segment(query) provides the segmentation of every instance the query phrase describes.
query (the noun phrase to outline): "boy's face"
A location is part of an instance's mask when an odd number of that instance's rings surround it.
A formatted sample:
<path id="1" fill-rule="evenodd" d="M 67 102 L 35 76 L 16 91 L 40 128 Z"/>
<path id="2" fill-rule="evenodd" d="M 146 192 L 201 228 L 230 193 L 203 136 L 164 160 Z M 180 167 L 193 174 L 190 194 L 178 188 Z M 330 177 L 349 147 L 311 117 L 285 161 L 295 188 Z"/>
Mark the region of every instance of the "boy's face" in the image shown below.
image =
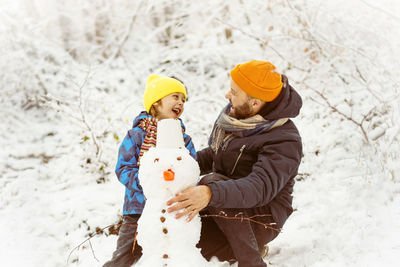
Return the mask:
<path id="1" fill-rule="evenodd" d="M 169 95 L 168 95 L 161 99 L 160 103 L 155 103 L 153 104 L 155 108 L 158 112 L 157 119 L 160 120 L 169 118 L 173 118 L 175 119 L 180 117 L 183 112 L 184 108 L 185 98 L 184 94 L 180 93 L 173 93 Z"/>

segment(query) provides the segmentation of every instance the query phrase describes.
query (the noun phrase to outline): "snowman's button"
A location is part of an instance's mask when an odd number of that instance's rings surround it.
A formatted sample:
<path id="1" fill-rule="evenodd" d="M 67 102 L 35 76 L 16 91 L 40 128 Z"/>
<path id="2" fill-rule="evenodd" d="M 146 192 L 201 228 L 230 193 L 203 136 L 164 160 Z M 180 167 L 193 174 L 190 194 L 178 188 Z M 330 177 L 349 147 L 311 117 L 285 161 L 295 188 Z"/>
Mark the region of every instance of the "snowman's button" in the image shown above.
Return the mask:
<path id="1" fill-rule="evenodd" d="M 168 232 L 167 228 L 163 228 L 163 233 L 165 234 L 169 233 Z"/>
<path id="2" fill-rule="evenodd" d="M 165 222 L 166 218 L 162 216 L 161 218 L 160 216 L 160 220 L 163 224 Z"/>
<path id="3" fill-rule="evenodd" d="M 182 158 L 183 157 L 179 156 L 177 158 L 178 161 L 182 160 Z"/>

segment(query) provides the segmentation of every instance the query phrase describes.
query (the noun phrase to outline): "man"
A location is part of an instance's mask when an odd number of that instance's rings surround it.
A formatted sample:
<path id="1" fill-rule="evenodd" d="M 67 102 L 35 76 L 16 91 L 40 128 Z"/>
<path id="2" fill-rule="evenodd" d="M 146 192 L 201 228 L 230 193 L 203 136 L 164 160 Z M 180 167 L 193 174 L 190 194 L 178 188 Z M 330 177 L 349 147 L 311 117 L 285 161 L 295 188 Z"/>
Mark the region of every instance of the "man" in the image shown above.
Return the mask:
<path id="1" fill-rule="evenodd" d="M 236 66 L 231 72 L 231 80 L 230 89 L 226 95 L 230 103 L 223 110 L 216 121 L 209 140 L 209 146 L 198 153 L 198 159 L 202 175 L 206 174 L 197 186 L 189 188 L 168 201 L 168 212 L 179 211 L 175 217 L 187 216 L 189 221 L 202 209 L 202 234 L 198 245 L 202 250 L 203 256 L 209 260 L 212 256 L 216 256 L 221 260 L 238 261 L 239 267 L 250 267 L 267 266 L 261 257 L 265 245 L 276 237 L 288 217 L 292 212 L 292 196 L 294 181 L 302 156 L 302 144 L 298 130 L 290 119 L 297 116 L 302 105 L 301 97 L 289 84 L 287 78 L 275 71 L 275 66 L 268 62 L 255 60 Z"/>

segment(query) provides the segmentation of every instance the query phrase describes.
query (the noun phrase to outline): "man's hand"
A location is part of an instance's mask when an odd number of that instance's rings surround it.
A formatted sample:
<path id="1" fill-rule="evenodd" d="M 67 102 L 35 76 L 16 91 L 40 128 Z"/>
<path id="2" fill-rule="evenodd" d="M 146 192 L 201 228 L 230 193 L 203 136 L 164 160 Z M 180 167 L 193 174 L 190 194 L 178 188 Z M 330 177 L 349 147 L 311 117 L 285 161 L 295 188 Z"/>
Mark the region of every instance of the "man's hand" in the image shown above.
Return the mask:
<path id="1" fill-rule="evenodd" d="M 193 186 L 186 189 L 177 195 L 173 198 L 167 201 L 167 205 L 169 206 L 175 203 L 178 203 L 167 209 L 169 213 L 183 209 L 183 211 L 174 215 L 177 219 L 188 214 L 187 221 L 191 221 L 199 212 L 201 210 L 207 206 L 211 199 L 212 194 L 210 188 L 205 185 L 201 185 L 197 186 Z"/>

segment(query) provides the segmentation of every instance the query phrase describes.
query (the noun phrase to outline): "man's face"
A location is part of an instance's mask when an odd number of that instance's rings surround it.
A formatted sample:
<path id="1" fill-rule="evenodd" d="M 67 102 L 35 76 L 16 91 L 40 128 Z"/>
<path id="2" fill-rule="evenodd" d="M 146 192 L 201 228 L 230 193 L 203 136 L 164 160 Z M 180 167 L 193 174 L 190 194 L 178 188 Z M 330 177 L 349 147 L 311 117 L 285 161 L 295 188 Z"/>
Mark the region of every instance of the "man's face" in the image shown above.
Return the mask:
<path id="1" fill-rule="evenodd" d="M 244 119 L 249 117 L 253 115 L 253 110 L 250 104 L 250 99 L 246 93 L 231 79 L 230 88 L 228 92 L 225 96 L 229 101 L 232 105 L 229 115 L 237 119 Z"/>

